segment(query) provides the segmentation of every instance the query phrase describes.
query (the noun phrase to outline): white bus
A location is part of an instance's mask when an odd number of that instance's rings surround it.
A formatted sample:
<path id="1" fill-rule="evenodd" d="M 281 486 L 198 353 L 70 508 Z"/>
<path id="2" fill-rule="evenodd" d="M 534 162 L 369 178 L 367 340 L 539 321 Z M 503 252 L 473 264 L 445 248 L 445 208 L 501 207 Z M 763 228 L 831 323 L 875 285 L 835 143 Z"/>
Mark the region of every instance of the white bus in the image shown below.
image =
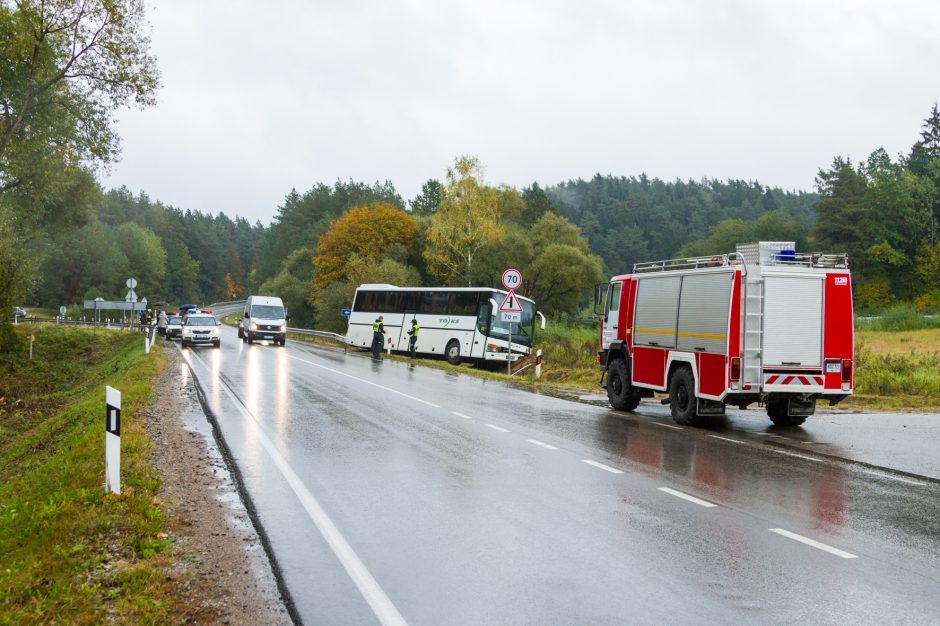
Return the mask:
<path id="1" fill-rule="evenodd" d="M 443 355 L 453 365 L 465 359 L 477 362 L 517 360 L 530 352 L 537 314 L 534 302 L 528 298 L 518 297 L 522 310 L 520 322 L 512 324 L 511 351 L 508 324 L 501 322 L 498 308 L 508 292 L 489 288 L 405 288 L 384 284 L 363 284 L 357 289 L 349 319 L 347 342 L 358 347 L 371 348 L 373 335 L 372 324 L 381 314 L 387 335 L 383 349 L 407 352 L 409 339 L 407 334 L 412 319 L 417 319 L 420 329 L 415 351 L 422 354 Z"/>

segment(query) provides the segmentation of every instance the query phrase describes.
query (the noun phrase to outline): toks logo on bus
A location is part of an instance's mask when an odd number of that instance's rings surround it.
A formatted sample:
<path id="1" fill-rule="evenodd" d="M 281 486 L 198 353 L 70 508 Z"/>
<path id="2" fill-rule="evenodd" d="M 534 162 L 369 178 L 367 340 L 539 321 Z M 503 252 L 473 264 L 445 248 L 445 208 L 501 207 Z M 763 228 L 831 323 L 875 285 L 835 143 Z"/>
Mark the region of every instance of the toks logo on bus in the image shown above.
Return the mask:
<path id="1" fill-rule="evenodd" d="M 844 276 L 838 276 L 834 277 L 834 284 L 837 286 L 843 286 L 848 285 L 848 277 Z"/>
<path id="2" fill-rule="evenodd" d="M 451 324 L 456 324 L 460 321 L 459 320 L 455 318 L 439 318 L 440 325 L 441 323 L 445 329 L 446 328 Z"/>

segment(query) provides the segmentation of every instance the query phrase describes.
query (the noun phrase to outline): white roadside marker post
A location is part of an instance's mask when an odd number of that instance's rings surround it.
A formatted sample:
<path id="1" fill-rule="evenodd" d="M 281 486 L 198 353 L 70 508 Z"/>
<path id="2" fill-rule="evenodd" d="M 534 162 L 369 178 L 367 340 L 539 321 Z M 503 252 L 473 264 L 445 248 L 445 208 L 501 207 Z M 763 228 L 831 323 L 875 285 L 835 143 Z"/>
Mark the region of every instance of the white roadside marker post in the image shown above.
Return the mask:
<path id="1" fill-rule="evenodd" d="M 540 348 L 537 352 L 536 357 L 535 378 L 539 380 L 541 375 L 542 357 L 542 351 Z"/>
<path id="2" fill-rule="evenodd" d="M 105 492 L 120 495 L 120 428 L 121 392 L 109 386 L 106 386 L 106 413 L 105 454 Z"/>

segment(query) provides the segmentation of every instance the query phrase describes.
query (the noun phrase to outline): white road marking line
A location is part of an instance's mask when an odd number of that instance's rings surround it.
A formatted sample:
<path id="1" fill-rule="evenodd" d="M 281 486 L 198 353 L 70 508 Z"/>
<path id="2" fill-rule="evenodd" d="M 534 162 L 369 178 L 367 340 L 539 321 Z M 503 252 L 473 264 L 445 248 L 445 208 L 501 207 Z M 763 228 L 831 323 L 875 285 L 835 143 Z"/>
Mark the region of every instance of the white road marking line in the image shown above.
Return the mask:
<path id="1" fill-rule="evenodd" d="M 668 487 L 659 487 L 658 490 L 707 508 L 717 507 L 716 504 L 703 500 Z"/>
<path id="2" fill-rule="evenodd" d="M 506 433 L 510 432 L 510 431 L 504 428 L 488 423 L 484 425 L 500 432 Z"/>
<path id="3" fill-rule="evenodd" d="M 469 416 L 461 413 L 459 412 L 453 411 L 452 414 L 465 419 L 471 419 L 473 418 Z"/>
<path id="4" fill-rule="evenodd" d="M 347 377 L 355 380 L 390 392 L 416 401 L 435 408 L 441 408 L 440 406 L 427 401 L 396 390 L 334 369 L 292 355 L 288 355 L 289 358 Z"/>
<path id="5" fill-rule="evenodd" d="M 589 459 L 583 459 L 582 462 L 615 474 L 623 474 L 623 471 L 603 464 Z"/>
<path id="6" fill-rule="evenodd" d="M 655 425 L 669 428 L 681 430 L 683 428 L 681 427 L 654 421 L 649 422 Z"/>
<path id="7" fill-rule="evenodd" d="M 373 611 L 380 623 L 406 626 L 406 621 L 351 547 L 316 499 L 290 465 L 279 452 L 275 444 L 267 435 L 250 412 L 246 409 L 219 376 L 218 381 L 220 387 L 233 403 L 255 432 L 258 441 L 265 449 L 280 472 L 356 586 Z"/>
<path id="8" fill-rule="evenodd" d="M 816 462 L 825 462 L 825 460 L 804 455 L 789 452 L 783 450 L 775 449 L 774 451 L 778 453 L 793 457 L 811 461 Z"/>
<path id="9" fill-rule="evenodd" d="M 819 542 L 814 540 L 780 528 L 773 528 L 769 531 L 830 553 L 845 559 L 854 559 L 859 557 L 855 555 Z"/>
<path id="10" fill-rule="evenodd" d="M 742 444 L 745 442 L 738 440 L 729 438 L 721 436 L 713 435 L 707 435 L 710 437 L 725 441 L 734 443 L 738 444 Z"/>
<path id="11" fill-rule="evenodd" d="M 558 450 L 558 448 L 549 444 L 544 443 L 540 441 L 533 439 L 529 439 L 528 442 L 546 449 L 549 450 Z"/>
<path id="12" fill-rule="evenodd" d="M 903 478 L 880 472 L 871 470 L 861 470 L 863 473 L 904 483 L 919 486 L 927 486 L 926 482 L 919 481 L 912 479 Z"/>

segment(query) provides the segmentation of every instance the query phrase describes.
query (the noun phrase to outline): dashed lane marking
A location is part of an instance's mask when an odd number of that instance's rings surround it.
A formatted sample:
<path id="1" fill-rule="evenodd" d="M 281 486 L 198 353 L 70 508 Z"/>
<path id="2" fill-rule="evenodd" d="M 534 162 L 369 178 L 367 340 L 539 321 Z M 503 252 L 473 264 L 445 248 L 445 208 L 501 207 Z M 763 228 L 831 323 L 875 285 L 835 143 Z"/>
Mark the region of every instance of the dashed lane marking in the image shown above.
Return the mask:
<path id="1" fill-rule="evenodd" d="M 651 423 L 658 426 L 674 429 L 681 430 L 682 430 L 682 427 L 676 426 L 655 421 L 649 422 Z"/>
<path id="2" fill-rule="evenodd" d="M 472 419 L 472 417 L 459 412 L 453 411 L 452 414 L 462 418 L 465 419 Z"/>
<path id="3" fill-rule="evenodd" d="M 488 423 L 486 423 L 485 426 L 500 432 L 506 433 L 510 432 L 510 431 L 504 428 Z"/>
<path id="4" fill-rule="evenodd" d="M 773 449 L 777 453 L 793 457 L 821 463 L 826 461 L 823 459 L 813 457 L 794 453 L 777 449 Z"/>
<path id="5" fill-rule="evenodd" d="M 659 487 L 658 490 L 696 504 L 703 507 L 709 508 L 716 507 L 717 505 L 682 492 L 666 487 Z"/>
<path id="6" fill-rule="evenodd" d="M 623 471 L 603 464 L 589 459 L 583 459 L 582 462 L 614 474 L 623 474 Z"/>
<path id="7" fill-rule="evenodd" d="M 533 439 L 527 439 L 528 442 L 540 447 L 544 448 L 548 450 L 558 450 L 558 448 L 549 444 Z"/>
<path id="8" fill-rule="evenodd" d="M 425 400 L 373 382 L 356 376 L 351 375 L 317 363 L 288 354 L 288 358 L 290 358 L 337 374 L 390 392 L 416 401 L 435 408 L 441 408 L 440 406 Z"/>
<path id="9" fill-rule="evenodd" d="M 780 528 L 771 528 L 770 531 L 780 535 L 818 549 L 835 555 L 845 559 L 854 559 L 859 557 L 855 555 L 833 547 L 803 536 Z"/>
<path id="10" fill-rule="evenodd" d="M 733 443 L 739 444 L 743 444 L 745 442 L 738 440 L 734 439 L 716 435 L 707 435 L 710 437 L 721 440 Z"/>
<path id="11" fill-rule="evenodd" d="M 406 626 L 406 622 L 395 606 L 316 499 L 279 451 L 276 444 L 271 440 L 255 418 L 235 395 L 224 381 L 218 376 L 219 387 L 230 400 L 245 419 L 246 423 L 254 430 L 258 441 L 266 451 L 279 471 L 298 499 L 315 525 L 342 565 L 381 624 Z M 204 364 L 200 363 L 210 377 L 213 377 Z"/>

